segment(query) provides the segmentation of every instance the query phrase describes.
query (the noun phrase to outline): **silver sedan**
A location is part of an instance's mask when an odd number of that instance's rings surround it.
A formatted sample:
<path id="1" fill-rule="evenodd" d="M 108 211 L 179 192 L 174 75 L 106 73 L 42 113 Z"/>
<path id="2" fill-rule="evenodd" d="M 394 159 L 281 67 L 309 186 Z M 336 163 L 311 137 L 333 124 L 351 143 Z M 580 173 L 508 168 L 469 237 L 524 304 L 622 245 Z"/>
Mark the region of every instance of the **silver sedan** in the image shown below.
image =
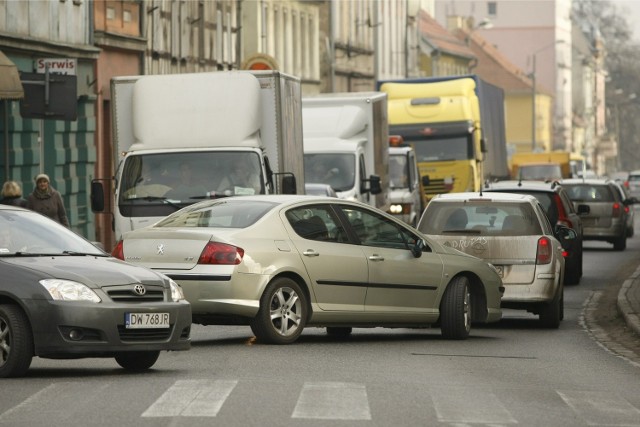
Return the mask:
<path id="1" fill-rule="evenodd" d="M 259 341 L 286 345 L 297 340 L 305 326 L 326 327 L 328 334 L 349 335 L 354 327 L 427 327 L 439 324 L 444 338 L 463 339 L 469 335 L 472 322 L 494 322 L 501 318 L 500 300 L 503 285 L 495 268 L 486 262 L 442 245 L 387 214 L 363 204 L 334 198 L 307 196 L 246 196 L 200 202 L 176 212 L 153 226 L 127 233 L 114 250 L 114 255 L 129 262 L 146 266 L 169 276 L 181 285 L 188 301 L 192 304 L 193 322 L 206 325 L 227 324 L 249 324 Z"/>

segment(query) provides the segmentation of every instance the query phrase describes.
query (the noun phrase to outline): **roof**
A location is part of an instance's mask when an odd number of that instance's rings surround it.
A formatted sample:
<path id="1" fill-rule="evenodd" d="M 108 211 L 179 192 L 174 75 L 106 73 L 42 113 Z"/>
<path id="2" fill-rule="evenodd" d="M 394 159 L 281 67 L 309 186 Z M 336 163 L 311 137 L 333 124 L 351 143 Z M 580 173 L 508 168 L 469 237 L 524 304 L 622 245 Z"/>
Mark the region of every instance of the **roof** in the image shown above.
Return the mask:
<path id="1" fill-rule="evenodd" d="M 563 179 L 560 184 L 568 184 L 572 185 L 579 184 L 600 185 L 604 185 L 613 182 L 609 179 L 593 178 L 572 178 L 568 179 Z"/>
<path id="2" fill-rule="evenodd" d="M 468 40 L 470 48 L 478 60 L 474 72 L 479 75 L 482 79 L 511 93 L 517 92 L 530 93 L 533 87 L 533 83 L 528 74 L 514 64 L 493 45 L 476 32 L 469 32 L 462 29 L 457 29 L 452 32 L 458 39 L 464 42 Z M 551 92 L 536 83 L 536 92 L 551 96 Z"/>
<path id="3" fill-rule="evenodd" d="M 475 58 L 475 54 L 464 42 L 460 40 L 441 25 L 425 11 L 421 9 L 418 13 L 418 29 L 422 39 L 427 43 L 435 50 L 455 56 L 471 59 Z"/>
<path id="4" fill-rule="evenodd" d="M 488 201 L 515 202 L 534 202 L 538 200 L 534 196 L 523 194 L 505 193 L 491 192 L 490 194 L 475 192 L 463 192 L 461 193 L 452 193 L 440 194 L 431 199 L 430 203 L 433 202 L 462 201 L 477 201 L 484 200 Z"/>
<path id="5" fill-rule="evenodd" d="M 555 184 L 542 181 L 532 180 L 524 180 L 520 181 L 516 180 L 504 180 L 506 181 L 501 181 L 490 183 L 485 187 L 483 191 L 502 190 L 529 190 L 538 191 L 553 192 L 554 188 L 558 186 L 558 184 L 554 185 Z"/>

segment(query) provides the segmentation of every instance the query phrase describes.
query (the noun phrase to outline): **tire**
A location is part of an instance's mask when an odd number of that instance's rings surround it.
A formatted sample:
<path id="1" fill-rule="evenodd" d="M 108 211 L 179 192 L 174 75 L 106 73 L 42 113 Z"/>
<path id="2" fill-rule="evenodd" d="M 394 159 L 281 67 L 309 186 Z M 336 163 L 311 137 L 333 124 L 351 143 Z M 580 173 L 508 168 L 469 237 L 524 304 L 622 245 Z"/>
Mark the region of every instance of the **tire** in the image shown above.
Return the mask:
<path id="1" fill-rule="evenodd" d="M 469 284 L 468 279 L 464 276 L 458 276 L 450 283 L 445 291 L 440 307 L 440 322 L 442 335 L 445 339 L 460 340 L 466 339 L 469 335 L 471 328 L 471 321 L 472 317 L 470 299 Z"/>
<path id="2" fill-rule="evenodd" d="M 135 352 L 122 352 L 115 356 L 116 362 L 123 368 L 130 371 L 143 371 L 152 367 L 159 357 L 160 351 L 139 351 Z"/>
<path id="3" fill-rule="evenodd" d="M 563 289 L 561 286 L 560 294 L 555 297 L 553 301 L 544 305 L 540 311 L 539 316 L 539 320 L 542 327 L 550 329 L 555 329 L 559 328 L 560 322 L 564 318 L 563 295 Z"/>
<path id="4" fill-rule="evenodd" d="M 565 269 L 564 284 L 567 285 L 575 285 L 579 284 L 581 276 L 580 271 L 581 270 L 582 254 L 580 254 L 577 260 L 572 261 L 571 268 Z"/>
<path id="5" fill-rule="evenodd" d="M 625 232 L 625 235 L 619 237 L 615 239 L 613 243 L 614 247 L 614 250 L 619 251 L 625 250 L 626 248 L 626 243 L 627 237 Z"/>
<path id="6" fill-rule="evenodd" d="M 271 344 L 290 344 L 297 340 L 305 326 L 308 313 L 308 306 L 306 296 L 299 285 L 294 281 L 285 277 L 280 277 L 272 281 L 266 288 L 260 300 L 260 307 L 256 317 L 251 320 L 250 326 L 259 341 Z"/>
<path id="7" fill-rule="evenodd" d="M 326 330 L 327 334 L 331 336 L 338 337 L 346 337 L 352 334 L 352 327 L 327 327 Z"/>
<path id="8" fill-rule="evenodd" d="M 34 354 L 34 347 L 32 331 L 28 318 L 22 309 L 15 305 L 8 305 L 4 304 L 0 306 L 0 378 L 15 377 L 23 376 L 29 368 Z"/>

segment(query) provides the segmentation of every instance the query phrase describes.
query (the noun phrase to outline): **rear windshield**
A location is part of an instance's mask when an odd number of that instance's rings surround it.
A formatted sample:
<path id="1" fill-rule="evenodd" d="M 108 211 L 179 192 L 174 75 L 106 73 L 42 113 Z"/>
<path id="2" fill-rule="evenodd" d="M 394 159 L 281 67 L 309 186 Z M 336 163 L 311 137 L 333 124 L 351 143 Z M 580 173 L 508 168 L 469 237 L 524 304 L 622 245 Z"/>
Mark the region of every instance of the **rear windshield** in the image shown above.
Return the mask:
<path id="1" fill-rule="evenodd" d="M 611 202 L 615 201 L 613 193 L 608 185 L 594 185 L 584 183 L 586 184 L 567 184 L 563 185 L 567 190 L 567 192 L 571 200 L 575 201 L 590 202 Z"/>
<path id="2" fill-rule="evenodd" d="M 169 216 L 155 225 L 157 227 L 206 227 L 229 228 L 245 228 L 253 224 L 257 221 L 276 205 L 276 203 L 263 201 L 251 201 L 225 199 L 214 202 L 207 201 L 195 204 L 185 208 Z"/>
<path id="3" fill-rule="evenodd" d="M 554 193 L 522 190 L 501 190 L 498 192 L 507 193 L 511 193 L 531 195 L 537 198 L 541 205 L 545 213 L 548 217 L 551 223 L 554 224 L 557 222 L 559 214 L 558 213 L 558 208 L 554 200 Z"/>
<path id="4" fill-rule="evenodd" d="M 473 202 L 451 202 L 441 203 L 432 201 L 427 208 L 424 217 L 419 225 L 419 230 L 424 233 L 437 235 L 444 234 L 470 234 L 499 236 L 504 235 L 542 235 L 542 229 L 539 221 L 531 205 L 527 203 Z"/>
<path id="5" fill-rule="evenodd" d="M 628 180 L 629 181 L 640 181 L 640 175 L 629 175 Z"/>

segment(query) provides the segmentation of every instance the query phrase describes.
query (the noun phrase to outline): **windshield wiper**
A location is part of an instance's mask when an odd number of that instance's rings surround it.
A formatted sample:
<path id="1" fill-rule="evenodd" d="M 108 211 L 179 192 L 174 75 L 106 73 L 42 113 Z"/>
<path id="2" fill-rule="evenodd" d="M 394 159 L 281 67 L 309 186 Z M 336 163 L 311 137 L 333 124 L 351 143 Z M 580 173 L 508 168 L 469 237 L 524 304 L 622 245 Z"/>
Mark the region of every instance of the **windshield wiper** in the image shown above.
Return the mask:
<path id="1" fill-rule="evenodd" d="M 76 252 L 78 251 L 63 250 L 65 251 L 62 251 L 62 254 L 74 256 L 107 256 L 106 254 L 98 253 Z"/>

